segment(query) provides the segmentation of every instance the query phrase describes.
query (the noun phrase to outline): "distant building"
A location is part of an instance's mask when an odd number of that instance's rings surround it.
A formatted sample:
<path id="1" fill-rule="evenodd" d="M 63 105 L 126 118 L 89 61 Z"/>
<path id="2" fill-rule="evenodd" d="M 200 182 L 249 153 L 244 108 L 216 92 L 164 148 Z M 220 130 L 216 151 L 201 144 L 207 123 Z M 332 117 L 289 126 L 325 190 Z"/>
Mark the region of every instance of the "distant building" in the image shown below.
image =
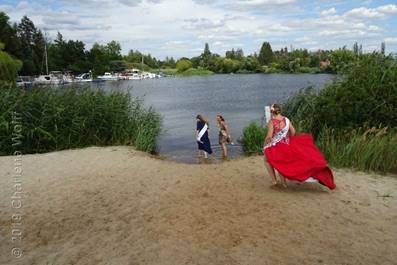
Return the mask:
<path id="1" fill-rule="evenodd" d="M 321 61 L 320 64 L 320 68 L 327 68 L 331 63 L 327 58 L 325 61 Z"/>

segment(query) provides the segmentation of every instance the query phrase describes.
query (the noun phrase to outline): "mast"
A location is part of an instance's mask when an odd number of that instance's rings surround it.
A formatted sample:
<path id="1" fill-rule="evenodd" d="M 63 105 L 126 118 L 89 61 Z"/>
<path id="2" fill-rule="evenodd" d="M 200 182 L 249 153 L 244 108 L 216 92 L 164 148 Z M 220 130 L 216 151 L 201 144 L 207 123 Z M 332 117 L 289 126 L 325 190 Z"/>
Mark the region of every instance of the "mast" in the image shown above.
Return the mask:
<path id="1" fill-rule="evenodd" d="M 142 53 L 141 67 L 141 71 L 143 71 L 144 57 Z"/>
<path id="2" fill-rule="evenodd" d="M 48 59 L 47 50 L 46 41 L 45 43 L 45 56 L 46 70 L 46 75 L 48 75 Z"/>

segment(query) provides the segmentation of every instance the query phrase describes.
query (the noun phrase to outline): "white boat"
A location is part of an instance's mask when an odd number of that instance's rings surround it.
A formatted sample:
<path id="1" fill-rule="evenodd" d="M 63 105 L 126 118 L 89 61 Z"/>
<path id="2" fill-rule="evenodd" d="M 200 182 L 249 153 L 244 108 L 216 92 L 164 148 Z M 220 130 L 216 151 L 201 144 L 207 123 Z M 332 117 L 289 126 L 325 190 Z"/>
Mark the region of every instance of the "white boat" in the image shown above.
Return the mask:
<path id="1" fill-rule="evenodd" d="M 74 75 L 73 75 L 71 71 L 67 71 L 65 72 L 62 74 L 61 74 L 63 82 L 64 83 L 71 83 L 75 81 Z"/>
<path id="2" fill-rule="evenodd" d="M 140 70 L 138 69 L 127 69 L 124 74 L 124 77 L 125 75 L 126 79 L 131 80 L 140 80 L 142 79 L 142 75 L 140 74 Z"/>
<path id="3" fill-rule="evenodd" d="M 76 82 L 91 82 L 93 81 L 91 71 L 88 73 L 83 73 L 77 76 L 76 77 L 74 80 Z"/>
<path id="4" fill-rule="evenodd" d="M 129 81 L 130 80 L 141 80 L 142 78 L 143 77 L 139 74 L 135 73 L 128 76 Z"/>
<path id="5" fill-rule="evenodd" d="M 58 85 L 66 83 L 64 82 L 62 73 L 58 71 L 53 71 L 46 75 L 41 75 L 35 78 L 33 82 L 34 84 L 41 85 Z"/>
<path id="6" fill-rule="evenodd" d="M 23 87 L 27 88 L 32 86 L 33 82 L 30 76 L 18 76 L 16 80 L 16 85 L 19 87 Z"/>
<path id="7" fill-rule="evenodd" d="M 114 75 L 108 72 L 105 72 L 104 75 L 100 76 L 98 76 L 98 79 L 110 81 L 116 81 L 120 79 L 119 76 Z"/>

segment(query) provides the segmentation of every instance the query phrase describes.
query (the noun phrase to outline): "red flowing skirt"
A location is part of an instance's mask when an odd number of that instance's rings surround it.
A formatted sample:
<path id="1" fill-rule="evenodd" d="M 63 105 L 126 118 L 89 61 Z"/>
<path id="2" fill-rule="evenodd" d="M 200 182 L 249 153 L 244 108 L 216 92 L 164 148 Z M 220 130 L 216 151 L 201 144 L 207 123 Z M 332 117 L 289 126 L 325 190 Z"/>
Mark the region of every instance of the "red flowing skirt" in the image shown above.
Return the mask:
<path id="1" fill-rule="evenodd" d="M 336 186 L 334 182 L 333 174 L 320 150 L 314 144 L 312 136 L 308 134 L 303 134 L 295 136 L 291 136 L 288 143 L 280 142 L 275 145 L 265 149 L 265 154 L 268 162 L 272 166 L 281 174 L 288 179 L 296 181 L 303 182 L 311 177 L 317 180 L 322 184 L 326 186 L 330 189 L 335 189 Z"/>

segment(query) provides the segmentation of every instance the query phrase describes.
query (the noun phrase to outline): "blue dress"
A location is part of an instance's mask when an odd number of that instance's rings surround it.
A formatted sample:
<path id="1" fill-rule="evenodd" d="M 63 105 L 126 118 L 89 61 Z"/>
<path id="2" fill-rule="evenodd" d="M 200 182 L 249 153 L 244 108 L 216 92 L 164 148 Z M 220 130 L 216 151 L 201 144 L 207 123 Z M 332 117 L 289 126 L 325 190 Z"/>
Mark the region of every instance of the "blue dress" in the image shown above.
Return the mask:
<path id="1" fill-rule="evenodd" d="M 197 141 L 198 147 L 199 150 L 203 150 L 209 154 L 212 154 L 212 151 L 210 141 L 208 135 L 208 129 L 201 138 L 201 142 Z M 198 121 L 197 124 L 197 130 L 199 131 L 204 127 L 205 123 Z"/>

